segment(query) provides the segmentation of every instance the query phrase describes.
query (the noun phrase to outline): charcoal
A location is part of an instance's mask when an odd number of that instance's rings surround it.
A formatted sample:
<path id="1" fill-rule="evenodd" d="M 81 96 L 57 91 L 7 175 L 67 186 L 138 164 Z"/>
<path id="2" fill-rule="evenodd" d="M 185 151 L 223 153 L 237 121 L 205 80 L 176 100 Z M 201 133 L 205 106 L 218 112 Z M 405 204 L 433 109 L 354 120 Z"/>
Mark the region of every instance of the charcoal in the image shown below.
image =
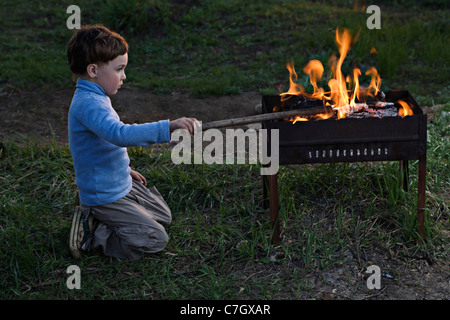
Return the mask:
<path id="1" fill-rule="evenodd" d="M 369 97 L 366 102 L 369 105 L 374 105 L 378 102 L 386 101 L 385 100 L 386 96 L 383 91 L 379 91 L 376 95 L 375 97 Z"/>
<path id="2" fill-rule="evenodd" d="M 357 110 L 353 110 L 346 116 L 349 118 L 362 118 L 375 117 L 379 118 L 388 117 L 394 117 L 398 115 L 398 113 L 397 109 L 391 106 L 386 107 L 382 107 L 374 105 L 367 105 L 362 108 Z"/>
<path id="3" fill-rule="evenodd" d="M 348 118 L 356 118 L 358 119 L 374 117 L 380 118 L 387 117 L 393 117 L 398 116 L 398 111 L 393 102 L 385 102 L 385 94 L 380 90 L 377 95 L 371 100 L 365 102 L 357 103 L 349 110 L 346 116 Z M 281 106 L 281 111 L 300 109 L 304 109 L 323 106 L 324 102 L 318 99 L 311 99 L 302 95 L 293 95 L 285 97 L 288 99 L 283 100 Z M 337 114 L 337 110 L 327 105 L 327 112 L 335 115 L 328 119 L 338 119 Z M 319 120 L 322 118 L 315 116 L 307 116 L 306 119 L 311 120 Z"/>
<path id="4" fill-rule="evenodd" d="M 282 106 L 281 107 L 283 111 L 299 109 L 305 109 L 310 108 L 319 107 L 323 105 L 323 101 L 318 99 L 309 99 L 302 95 L 292 95 L 287 99 L 282 102 Z"/>

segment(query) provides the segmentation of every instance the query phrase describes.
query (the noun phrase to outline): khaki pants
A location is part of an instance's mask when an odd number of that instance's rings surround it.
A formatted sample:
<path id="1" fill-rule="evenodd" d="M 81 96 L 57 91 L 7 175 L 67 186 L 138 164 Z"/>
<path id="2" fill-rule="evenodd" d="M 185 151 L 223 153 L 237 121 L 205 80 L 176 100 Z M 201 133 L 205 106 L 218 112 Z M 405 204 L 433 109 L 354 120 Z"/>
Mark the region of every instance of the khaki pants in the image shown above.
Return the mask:
<path id="1" fill-rule="evenodd" d="M 141 258 L 145 253 L 155 253 L 163 250 L 167 244 L 169 239 L 165 229 L 162 224 L 171 224 L 171 212 L 168 206 L 156 188 L 154 187 L 147 188 L 140 183 L 133 180 L 133 186 L 131 191 L 124 197 L 110 204 L 92 207 L 81 205 L 85 219 L 92 213 L 95 223 L 92 242 L 93 248 L 101 248 L 105 255 L 128 260 L 136 260 Z"/>

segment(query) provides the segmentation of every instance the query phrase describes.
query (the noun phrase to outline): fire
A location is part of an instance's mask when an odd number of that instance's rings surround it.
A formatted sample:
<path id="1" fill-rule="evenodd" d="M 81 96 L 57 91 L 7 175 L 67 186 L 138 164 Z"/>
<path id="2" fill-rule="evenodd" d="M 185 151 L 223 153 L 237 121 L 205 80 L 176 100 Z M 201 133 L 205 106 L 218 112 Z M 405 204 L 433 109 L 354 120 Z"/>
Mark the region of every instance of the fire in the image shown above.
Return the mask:
<path id="1" fill-rule="evenodd" d="M 289 99 L 289 95 L 298 95 L 302 94 L 306 92 L 304 88 L 299 84 L 298 84 L 294 81 L 298 79 L 298 77 L 294 67 L 294 63 L 292 62 L 288 62 L 286 66 L 290 74 L 290 86 L 288 91 L 284 93 L 280 94 L 281 98 L 282 101 L 288 99 Z M 286 96 L 288 97 L 283 97 Z"/>
<path id="2" fill-rule="evenodd" d="M 299 121 L 309 121 L 308 119 L 303 117 L 297 116 L 296 116 L 293 121 L 293 125 L 294 124 Z"/>
<path id="3" fill-rule="evenodd" d="M 290 86 L 288 91 L 280 94 L 282 101 L 288 99 L 290 95 L 303 95 L 309 98 L 322 99 L 324 94 L 323 88 L 318 88 L 317 82 L 321 80 L 324 70 L 323 66 L 319 60 L 312 60 L 303 68 L 304 73 L 309 75 L 311 83 L 314 89 L 313 94 L 308 94 L 303 86 L 295 82 L 298 78 L 298 76 L 295 70 L 293 62 L 288 62 L 286 66 L 289 72 L 290 76 Z"/>
<path id="4" fill-rule="evenodd" d="M 339 58 L 335 55 L 331 56 L 329 62 L 331 70 L 331 77 L 328 82 L 329 93 L 317 85 L 322 79 L 324 68 L 322 64 L 319 60 L 312 60 L 307 63 L 303 69 L 303 72 L 308 75 L 311 84 L 313 88 L 313 93 L 307 93 L 304 87 L 296 82 L 298 76 L 295 70 L 293 62 L 289 62 L 286 67 L 289 71 L 290 86 L 288 91 L 280 94 L 282 102 L 288 99 L 293 95 L 302 95 L 310 99 L 317 99 L 322 100 L 324 105 L 329 106 L 336 112 L 338 119 L 345 118 L 350 111 L 355 108 L 360 108 L 368 99 L 375 100 L 380 91 L 381 83 L 381 77 L 375 67 L 370 67 L 364 74 L 371 77 L 370 83 L 367 88 L 360 85 L 359 76 L 361 76 L 361 71 L 358 67 L 353 69 L 352 75 L 345 77 L 341 69 L 345 59 L 352 46 L 358 40 L 358 35 L 353 36 L 347 28 L 341 31 L 337 27 L 335 35 L 335 40 L 339 53 Z M 402 109 L 402 114 L 408 115 L 413 113 L 407 104 Z M 306 118 L 296 117 L 292 122 L 302 121 L 306 121 L 313 118 Z M 325 114 L 313 117 L 328 118 L 333 115 Z M 371 54 L 377 53 L 375 48 L 371 48 Z"/>
<path id="5" fill-rule="evenodd" d="M 371 76 L 371 81 L 368 88 L 367 89 L 369 95 L 376 96 L 380 90 L 381 82 L 381 78 L 376 68 L 372 67 L 371 66 L 365 74 Z"/>
<path id="6" fill-rule="evenodd" d="M 294 124 L 299 121 L 308 121 L 311 119 L 318 119 L 316 118 L 323 119 L 327 119 L 333 117 L 334 113 L 330 112 L 331 113 L 323 113 L 315 115 L 309 118 L 305 117 L 297 116 L 292 120 L 291 120 L 293 123 Z"/>
<path id="7" fill-rule="evenodd" d="M 359 68 L 354 68 L 353 70 L 353 74 L 354 90 L 355 94 L 353 94 L 353 96 L 351 100 L 350 105 L 355 105 L 355 99 L 358 95 L 358 100 L 360 99 L 359 94 L 360 90 L 359 89 L 359 77 L 361 74 L 361 72 Z"/>
<path id="8" fill-rule="evenodd" d="M 398 115 L 402 117 L 413 115 L 413 112 L 409 106 L 405 101 L 400 100 L 396 102 L 402 106 L 400 107 L 398 111 Z"/>
<path id="9" fill-rule="evenodd" d="M 310 79 L 310 83 L 312 84 L 314 91 L 312 95 L 309 96 L 312 98 L 319 99 L 323 99 L 324 92 L 323 88 L 318 88 L 317 81 L 321 81 L 324 70 L 324 68 L 322 64 L 319 60 L 312 60 L 308 62 L 308 64 L 303 68 L 304 73 L 309 75 Z"/>
<path id="10" fill-rule="evenodd" d="M 312 60 L 304 67 L 303 72 L 309 75 L 311 84 L 314 90 L 312 94 L 308 94 L 303 87 L 295 82 L 298 77 L 292 62 L 288 63 L 286 66 L 290 74 L 290 86 L 288 91 L 281 94 L 283 100 L 287 100 L 289 95 L 297 95 L 302 94 L 309 98 L 322 99 L 326 105 L 330 105 L 337 110 L 338 118 L 344 118 L 351 106 L 355 104 L 355 99 L 360 89 L 358 77 L 361 73 L 359 69 L 355 69 L 353 73 L 353 78 L 354 90 L 353 94 L 349 94 L 345 77 L 341 70 L 345 58 L 350 49 L 351 45 L 356 41 L 357 37 L 352 37 L 350 31 L 345 29 L 341 32 L 336 28 L 336 42 L 339 52 L 339 58 L 332 56 L 330 59 L 332 78 L 327 82 L 331 92 L 326 93 L 323 88 L 319 88 L 317 83 L 322 79 L 324 68 L 322 64 L 319 60 Z M 380 82 L 379 78 L 374 78 L 372 88 L 379 89 Z M 371 69 L 371 74 L 378 74 Z M 329 118 L 329 115 L 324 116 Z M 299 121 L 298 119 L 293 121 Z"/>
<path id="11" fill-rule="evenodd" d="M 335 107 L 341 107 L 349 104 L 350 100 L 346 83 L 345 78 L 341 70 L 342 65 L 349 50 L 352 41 L 352 37 L 349 30 L 345 29 L 341 34 L 337 28 L 335 38 L 338 49 L 340 55 L 338 60 L 336 64 L 332 66 L 332 72 L 334 76 L 334 79 L 332 79 L 328 82 L 331 92 L 331 98 L 335 103 Z M 338 118 L 342 118 L 345 117 L 345 112 L 339 111 L 338 114 Z"/>

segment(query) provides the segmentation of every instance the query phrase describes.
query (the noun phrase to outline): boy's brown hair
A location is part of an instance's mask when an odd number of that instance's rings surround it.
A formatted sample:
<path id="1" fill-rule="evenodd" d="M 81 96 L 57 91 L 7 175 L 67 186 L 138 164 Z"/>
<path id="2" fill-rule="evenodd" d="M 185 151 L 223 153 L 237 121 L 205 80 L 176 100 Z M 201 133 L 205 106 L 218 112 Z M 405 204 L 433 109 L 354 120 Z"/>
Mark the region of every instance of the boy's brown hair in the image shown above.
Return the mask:
<path id="1" fill-rule="evenodd" d="M 67 53 L 70 68 L 73 73 L 80 75 L 86 74 L 88 65 L 94 63 L 107 63 L 120 55 L 123 55 L 128 52 L 128 45 L 124 38 L 118 34 L 101 25 L 87 25 L 76 31 L 68 42 Z"/>

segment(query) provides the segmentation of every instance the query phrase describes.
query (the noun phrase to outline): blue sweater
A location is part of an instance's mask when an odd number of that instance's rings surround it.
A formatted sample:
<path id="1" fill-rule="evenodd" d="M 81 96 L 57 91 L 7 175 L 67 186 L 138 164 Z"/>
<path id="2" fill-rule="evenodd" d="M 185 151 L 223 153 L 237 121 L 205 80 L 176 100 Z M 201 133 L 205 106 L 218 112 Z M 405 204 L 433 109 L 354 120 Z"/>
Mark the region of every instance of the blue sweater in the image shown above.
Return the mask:
<path id="1" fill-rule="evenodd" d="M 111 203 L 123 197 L 132 189 L 132 179 L 130 175 L 129 159 L 126 147 L 149 145 L 155 143 L 170 142 L 169 120 L 165 120 L 157 122 L 141 124 L 124 124 L 119 118 L 103 88 L 94 82 L 78 79 L 76 88 L 70 108 L 68 118 L 68 125 L 69 145 L 73 160 L 79 194 L 81 203 L 88 206 L 96 206 Z"/>

